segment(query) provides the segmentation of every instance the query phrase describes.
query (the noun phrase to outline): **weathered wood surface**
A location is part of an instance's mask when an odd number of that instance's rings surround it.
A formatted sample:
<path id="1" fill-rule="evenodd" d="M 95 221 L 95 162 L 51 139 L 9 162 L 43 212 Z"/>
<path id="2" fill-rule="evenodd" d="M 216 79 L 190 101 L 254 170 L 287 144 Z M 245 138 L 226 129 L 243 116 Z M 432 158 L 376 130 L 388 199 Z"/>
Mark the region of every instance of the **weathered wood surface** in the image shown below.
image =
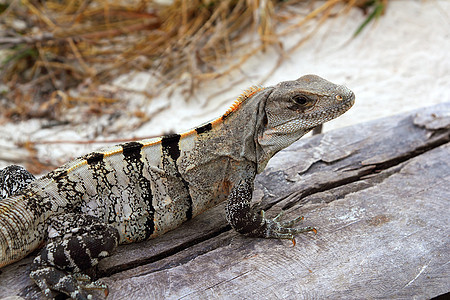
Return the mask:
<path id="1" fill-rule="evenodd" d="M 368 299 L 427 299 L 450 291 L 450 102 L 433 107 L 337 130 L 299 141 L 273 158 L 266 171 L 256 179 L 255 199 L 263 199 L 257 207 L 264 208 L 269 216 L 275 216 L 281 210 L 285 210 L 285 219 L 304 214 L 306 225 L 313 225 L 319 230 L 317 235 L 310 233 L 297 236 L 295 248 L 290 241 L 247 238 L 235 233 L 225 222 L 222 204 L 185 224 L 179 228 L 155 240 L 120 247 L 114 255 L 101 262 L 95 273 L 110 286 L 108 299 Z M 0 297 L 19 295 L 27 299 L 40 299 L 37 289 L 28 278 L 27 271 L 31 258 L 27 258 L 0 271 Z"/>

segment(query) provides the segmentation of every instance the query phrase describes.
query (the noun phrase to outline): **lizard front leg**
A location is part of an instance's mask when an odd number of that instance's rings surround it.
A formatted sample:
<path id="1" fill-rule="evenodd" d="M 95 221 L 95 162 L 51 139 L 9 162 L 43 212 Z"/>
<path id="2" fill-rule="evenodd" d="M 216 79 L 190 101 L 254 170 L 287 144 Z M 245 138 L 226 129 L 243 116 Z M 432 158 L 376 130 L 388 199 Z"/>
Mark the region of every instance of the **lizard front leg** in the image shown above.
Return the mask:
<path id="1" fill-rule="evenodd" d="M 241 181 L 233 187 L 228 197 L 226 208 L 226 218 L 230 225 L 238 232 L 249 236 L 258 237 L 271 238 L 294 239 L 294 234 L 316 230 L 312 227 L 307 227 L 299 228 L 294 226 L 303 220 L 303 217 L 298 217 L 290 221 L 282 222 L 278 221 L 281 215 L 281 213 L 273 219 L 266 219 L 264 212 L 258 213 L 252 211 L 250 206 L 253 190 L 253 178 L 248 178 Z"/>
<path id="2" fill-rule="evenodd" d="M 116 228 L 102 222 L 97 218 L 93 216 L 69 213 L 52 218 L 49 228 L 49 241 L 34 260 L 31 269 L 30 276 L 36 283 L 47 297 L 53 298 L 53 291 L 63 292 L 74 299 L 89 299 L 91 298 L 87 290 L 92 289 L 100 289 L 107 290 L 106 285 L 98 282 L 91 282 L 89 277 L 81 273 L 83 271 L 97 264 L 99 260 L 111 254 L 117 247 L 119 240 L 119 234 Z"/>

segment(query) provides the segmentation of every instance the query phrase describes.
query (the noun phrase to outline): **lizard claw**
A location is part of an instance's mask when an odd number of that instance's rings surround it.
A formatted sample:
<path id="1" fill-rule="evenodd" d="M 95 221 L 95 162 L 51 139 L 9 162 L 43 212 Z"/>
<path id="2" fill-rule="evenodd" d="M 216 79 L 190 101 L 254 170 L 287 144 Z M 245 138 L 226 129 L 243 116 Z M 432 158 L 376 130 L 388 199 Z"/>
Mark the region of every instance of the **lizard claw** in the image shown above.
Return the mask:
<path id="1" fill-rule="evenodd" d="M 91 281 L 91 279 L 88 275 L 81 273 L 74 273 L 72 276 L 76 279 L 80 287 L 85 290 L 100 290 L 104 292 L 105 296 L 106 297 L 107 297 L 109 293 L 108 286 L 99 280 L 93 281 Z"/>
<path id="2" fill-rule="evenodd" d="M 96 281 L 94 281 L 87 284 L 82 285 L 83 289 L 88 290 L 99 290 L 104 292 L 105 297 L 107 297 L 109 293 L 108 286 L 102 282 L 98 280 Z"/>
<path id="3" fill-rule="evenodd" d="M 312 231 L 317 234 L 317 230 L 313 227 L 309 226 L 305 227 L 301 227 L 295 228 L 294 226 L 302 222 L 304 218 L 302 215 L 294 219 L 286 221 L 278 221 L 283 216 L 283 212 L 279 213 L 275 218 L 271 219 L 265 219 L 265 213 L 266 212 L 262 211 L 262 216 L 265 220 L 266 224 L 266 237 L 270 238 L 289 239 L 292 241 L 294 246 L 296 245 L 294 234 Z"/>

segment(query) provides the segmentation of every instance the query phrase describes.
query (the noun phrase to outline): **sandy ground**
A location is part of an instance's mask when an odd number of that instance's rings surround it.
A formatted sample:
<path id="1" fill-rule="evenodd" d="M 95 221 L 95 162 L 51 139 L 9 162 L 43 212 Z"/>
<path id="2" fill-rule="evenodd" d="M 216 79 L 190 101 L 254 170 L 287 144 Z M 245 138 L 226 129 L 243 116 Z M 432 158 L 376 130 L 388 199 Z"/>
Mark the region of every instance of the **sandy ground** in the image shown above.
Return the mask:
<path id="1" fill-rule="evenodd" d="M 376 22 L 371 23 L 358 37 L 352 39 L 353 32 L 366 18 L 359 9 L 350 10 L 349 15 L 328 20 L 313 37 L 297 50 L 275 71 L 265 84 L 270 85 L 280 81 L 296 79 L 302 75 L 311 73 L 319 75 L 333 82 L 347 85 L 356 93 L 356 104 L 351 110 L 341 117 L 326 124 L 325 131 L 398 113 L 437 103 L 450 101 L 450 1 L 446 0 L 417 1 L 413 0 L 390 1 L 386 14 Z M 258 83 L 276 63 L 277 57 L 275 52 L 268 51 L 253 58 L 242 67 L 237 80 L 229 81 L 222 80 L 209 86 L 205 86 L 194 98 L 186 102 L 175 94 L 168 103 L 165 98 L 151 100 L 150 104 L 142 109 L 153 115 L 152 120 L 135 131 L 121 132 L 120 137 L 161 135 L 168 132 L 185 130 L 221 115 L 238 95 L 247 87 Z M 89 140 L 105 126 L 106 118 L 100 118 L 91 124 L 84 124 L 76 128 L 41 129 L 42 121 L 32 120 L 17 124 L 4 124 L 0 128 L 0 168 L 12 163 L 14 155 L 9 154 L 17 148 L 16 143 L 25 141 L 54 140 Z M 50 144 L 37 146 L 39 159 L 44 163 L 60 164 L 75 156 L 88 152 L 99 147 L 99 145 Z M 131 78 L 125 77 L 115 81 L 115 85 L 125 85 L 139 89 L 150 89 L 151 76 L 144 73 L 137 73 Z M 296 33 L 283 40 L 287 49 L 300 38 L 301 33 Z M 158 114 L 153 114 L 162 106 L 170 106 Z M 219 91 L 223 91 L 219 96 L 211 97 Z M 118 137 L 105 135 L 105 139 Z"/>

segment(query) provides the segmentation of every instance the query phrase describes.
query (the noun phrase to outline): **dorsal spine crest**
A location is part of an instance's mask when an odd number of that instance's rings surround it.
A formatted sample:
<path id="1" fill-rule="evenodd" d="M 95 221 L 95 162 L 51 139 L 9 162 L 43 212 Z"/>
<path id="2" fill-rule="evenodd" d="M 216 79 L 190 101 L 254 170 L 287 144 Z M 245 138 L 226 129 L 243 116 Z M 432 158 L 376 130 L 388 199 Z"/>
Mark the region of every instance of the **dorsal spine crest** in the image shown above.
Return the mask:
<path id="1" fill-rule="evenodd" d="M 250 98 L 255 94 L 260 91 L 264 90 L 266 88 L 259 86 L 252 86 L 244 91 L 235 101 L 222 117 L 222 119 L 226 118 L 227 117 L 233 112 L 237 110 L 244 101 Z"/>
<path id="2" fill-rule="evenodd" d="M 255 94 L 260 91 L 264 90 L 265 88 L 261 86 L 252 86 L 247 89 L 238 97 L 227 111 L 219 118 L 199 127 L 180 134 L 180 137 L 183 138 L 192 134 L 200 134 L 211 130 L 213 126 L 215 126 L 219 124 L 232 113 L 239 109 L 240 105 L 245 101 L 250 98 Z M 71 166 L 64 170 L 66 174 L 70 173 L 76 169 L 84 165 L 89 164 L 89 160 L 96 159 L 102 160 L 104 158 L 114 155 L 123 153 L 122 147 L 117 147 L 119 148 L 108 151 L 99 151 L 92 153 L 74 165 Z M 148 141 L 136 142 L 142 144 L 141 148 L 145 148 L 156 144 L 160 144 L 163 138 L 156 138 Z M 92 155 L 95 154 L 95 157 Z"/>

